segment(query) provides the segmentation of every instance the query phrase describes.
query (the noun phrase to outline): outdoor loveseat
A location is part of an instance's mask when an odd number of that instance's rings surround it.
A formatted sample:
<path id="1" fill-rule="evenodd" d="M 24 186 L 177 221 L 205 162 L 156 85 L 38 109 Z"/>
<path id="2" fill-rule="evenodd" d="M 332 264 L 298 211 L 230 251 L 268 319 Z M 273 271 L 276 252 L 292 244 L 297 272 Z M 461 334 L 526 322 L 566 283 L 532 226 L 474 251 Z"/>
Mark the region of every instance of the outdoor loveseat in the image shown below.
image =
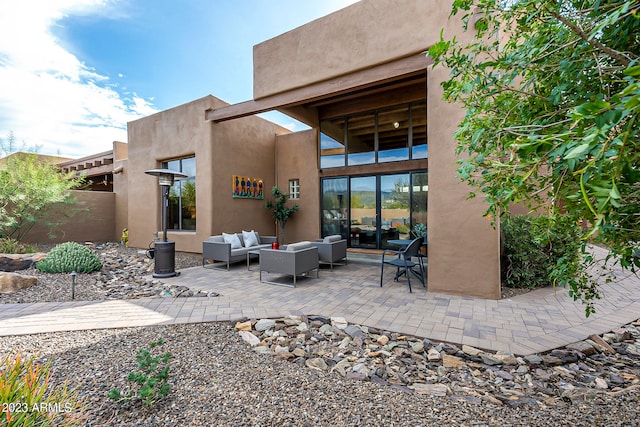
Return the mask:
<path id="1" fill-rule="evenodd" d="M 322 263 L 329 263 L 333 271 L 333 264 L 344 265 L 347 263 L 347 241 L 340 234 L 323 237 L 323 239 L 318 239 L 311 245 L 318 248 L 319 261 Z"/>
<path id="2" fill-rule="evenodd" d="M 314 270 L 316 271 L 316 279 L 318 276 L 319 264 L 318 249 L 309 242 L 301 242 L 287 245 L 285 249 L 260 249 L 260 282 L 286 286 L 295 287 L 296 283 L 296 277 Z M 293 276 L 293 285 L 286 283 L 263 280 L 263 272 Z"/>
<path id="3" fill-rule="evenodd" d="M 247 260 L 247 252 L 253 250 L 257 250 L 265 248 L 271 248 L 271 243 L 277 241 L 277 237 L 273 236 L 261 236 L 255 231 L 249 232 L 243 231 L 240 233 L 233 233 L 210 236 L 207 241 L 203 241 L 203 267 L 218 269 L 224 269 L 219 266 L 221 262 L 226 264 L 226 270 L 228 270 L 231 263 L 243 261 Z M 207 260 L 213 261 L 213 264 L 206 264 Z M 249 235 L 253 232 L 253 236 Z"/>

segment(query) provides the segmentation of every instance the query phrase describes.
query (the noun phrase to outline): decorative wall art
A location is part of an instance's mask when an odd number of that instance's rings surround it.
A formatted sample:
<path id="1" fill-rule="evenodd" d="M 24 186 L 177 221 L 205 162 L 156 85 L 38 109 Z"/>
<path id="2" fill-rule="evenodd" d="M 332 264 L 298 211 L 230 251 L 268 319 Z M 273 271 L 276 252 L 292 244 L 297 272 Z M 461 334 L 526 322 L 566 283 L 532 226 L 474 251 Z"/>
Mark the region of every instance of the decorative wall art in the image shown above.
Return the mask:
<path id="1" fill-rule="evenodd" d="M 262 178 L 255 178 L 237 175 L 232 175 L 232 198 L 259 199 L 264 199 L 264 184 Z"/>

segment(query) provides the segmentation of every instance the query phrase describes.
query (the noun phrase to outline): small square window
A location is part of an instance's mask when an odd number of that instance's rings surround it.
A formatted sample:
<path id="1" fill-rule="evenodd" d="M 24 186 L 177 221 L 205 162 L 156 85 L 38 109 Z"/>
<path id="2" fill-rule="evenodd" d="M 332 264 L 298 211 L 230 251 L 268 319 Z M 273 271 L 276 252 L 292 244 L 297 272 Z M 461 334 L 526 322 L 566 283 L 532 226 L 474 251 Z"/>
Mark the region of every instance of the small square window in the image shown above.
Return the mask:
<path id="1" fill-rule="evenodd" d="M 289 180 L 289 197 L 292 199 L 299 199 L 300 197 L 300 186 L 299 179 L 292 179 L 294 180 Z"/>

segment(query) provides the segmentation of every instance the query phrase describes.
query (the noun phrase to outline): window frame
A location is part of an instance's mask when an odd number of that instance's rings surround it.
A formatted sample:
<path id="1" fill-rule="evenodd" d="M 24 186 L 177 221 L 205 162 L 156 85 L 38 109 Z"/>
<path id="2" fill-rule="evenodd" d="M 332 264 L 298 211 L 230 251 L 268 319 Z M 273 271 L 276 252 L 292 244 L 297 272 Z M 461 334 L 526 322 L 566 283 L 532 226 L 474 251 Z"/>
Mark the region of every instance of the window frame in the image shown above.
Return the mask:
<path id="1" fill-rule="evenodd" d="M 167 230 L 175 232 L 195 232 L 197 228 L 196 214 L 197 210 L 196 163 L 196 155 L 190 155 L 188 156 L 168 159 L 161 162 L 163 168 L 171 169 L 180 172 L 185 173 L 183 165 L 183 161 L 193 159 L 193 174 L 182 180 L 176 180 L 170 188 L 170 194 L 172 190 L 177 193 L 177 220 L 172 224 L 167 224 Z M 183 186 L 185 182 L 193 182 L 194 187 L 193 204 L 193 217 L 189 218 L 184 218 L 183 207 Z M 185 227 L 185 220 L 193 220 L 192 228 Z M 168 211 L 167 216 L 171 216 L 171 200 L 168 200 Z M 177 162 L 180 167 L 177 168 L 173 165 Z M 176 222 L 179 228 L 173 227 Z"/>
<path id="2" fill-rule="evenodd" d="M 294 178 L 289 180 L 289 198 L 295 200 L 301 199 L 300 198 L 300 181 L 298 178 Z"/>

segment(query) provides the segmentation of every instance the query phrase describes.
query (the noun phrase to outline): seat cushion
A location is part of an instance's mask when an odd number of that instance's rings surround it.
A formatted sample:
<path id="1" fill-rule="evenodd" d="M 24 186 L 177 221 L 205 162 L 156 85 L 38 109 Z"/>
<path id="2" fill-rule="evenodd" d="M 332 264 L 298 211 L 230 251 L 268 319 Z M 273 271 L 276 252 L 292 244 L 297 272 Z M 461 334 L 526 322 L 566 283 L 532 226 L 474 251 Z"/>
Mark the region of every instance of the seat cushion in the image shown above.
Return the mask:
<path id="1" fill-rule="evenodd" d="M 287 245 L 287 251 L 295 251 L 312 247 L 311 242 L 307 241 L 301 241 L 301 242 L 290 244 Z"/>
<path id="2" fill-rule="evenodd" d="M 244 243 L 244 247 L 249 248 L 249 247 L 258 246 L 259 244 L 259 240 L 257 235 L 254 230 L 250 231 L 246 231 L 242 230 L 242 234 Z"/>
<path id="3" fill-rule="evenodd" d="M 235 233 L 231 234 L 223 233 L 223 238 L 225 243 L 227 243 L 231 244 L 231 249 L 237 249 L 242 248 L 242 244 L 239 237 Z"/>

